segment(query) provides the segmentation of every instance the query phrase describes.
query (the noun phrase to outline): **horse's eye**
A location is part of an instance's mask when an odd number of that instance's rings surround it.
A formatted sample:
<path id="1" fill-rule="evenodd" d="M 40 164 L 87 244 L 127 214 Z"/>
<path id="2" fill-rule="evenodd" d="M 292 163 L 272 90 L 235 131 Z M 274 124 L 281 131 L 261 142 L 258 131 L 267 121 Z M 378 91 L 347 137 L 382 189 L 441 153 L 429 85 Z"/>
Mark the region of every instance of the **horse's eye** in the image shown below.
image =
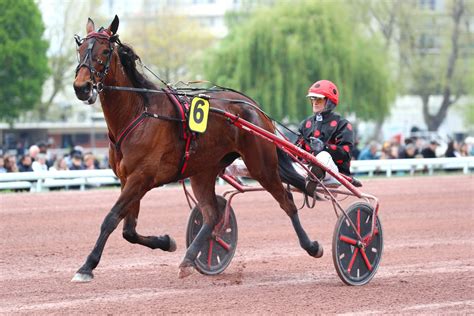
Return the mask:
<path id="1" fill-rule="evenodd" d="M 110 51 L 110 50 L 107 49 L 103 51 L 102 54 L 106 56 L 109 55 Z"/>

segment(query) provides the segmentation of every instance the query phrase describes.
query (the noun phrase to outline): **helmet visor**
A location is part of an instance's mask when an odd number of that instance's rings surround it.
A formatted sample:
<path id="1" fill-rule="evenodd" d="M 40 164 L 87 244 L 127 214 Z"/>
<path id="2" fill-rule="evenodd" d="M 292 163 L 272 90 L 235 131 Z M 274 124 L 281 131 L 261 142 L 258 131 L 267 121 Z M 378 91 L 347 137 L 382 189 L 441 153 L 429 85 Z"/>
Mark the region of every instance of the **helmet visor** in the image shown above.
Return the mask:
<path id="1" fill-rule="evenodd" d="M 309 93 L 308 93 L 307 97 L 310 98 L 322 98 L 322 99 L 326 97 L 324 95 L 311 92 Z"/>

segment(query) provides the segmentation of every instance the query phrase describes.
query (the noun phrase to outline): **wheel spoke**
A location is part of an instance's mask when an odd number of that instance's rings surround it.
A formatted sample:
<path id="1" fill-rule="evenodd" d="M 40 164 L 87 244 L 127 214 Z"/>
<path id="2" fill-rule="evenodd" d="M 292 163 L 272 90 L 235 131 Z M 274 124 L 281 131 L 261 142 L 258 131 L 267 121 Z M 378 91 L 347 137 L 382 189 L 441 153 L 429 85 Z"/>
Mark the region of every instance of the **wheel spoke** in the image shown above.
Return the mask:
<path id="1" fill-rule="evenodd" d="M 352 267 L 354 263 L 359 250 L 359 248 L 355 248 L 355 250 L 350 261 L 349 265 L 347 270 L 349 274 L 350 274 Z"/>
<path id="2" fill-rule="evenodd" d="M 215 237 L 216 242 L 221 246 L 227 251 L 230 251 L 231 247 L 231 245 L 230 245 L 220 238 L 219 237 Z"/>
<path id="3" fill-rule="evenodd" d="M 372 267 L 370 263 L 368 258 L 364 249 L 361 249 L 361 254 L 366 265 L 369 271 L 372 271 Z"/>
<path id="4" fill-rule="evenodd" d="M 357 245 L 357 241 L 356 240 L 343 235 L 342 236 L 341 234 L 339 239 L 342 241 L 352 245 Z"/>
<path id="5" fill-rule="evenodd" d="M 213 246 L 213 241 L 212 238 L 209 242 L 208 260 L 208 266 L 210 269 L 212 262 L 212 254 L 213 248 L 212 250 Z"/>
<path id="6" fill-rule="evenodd" d="M 370 232 L 368 233 L 363 237 L 362 238 L 362 243 L 363 241 L 366 245 L 367 248 L 372 242 L 373 242 L 375 238 L 374 237 L 379 234 L 379 231 L 377 227 L 375 227 L 373 236 L 369 236 L 372 234 Z"/>

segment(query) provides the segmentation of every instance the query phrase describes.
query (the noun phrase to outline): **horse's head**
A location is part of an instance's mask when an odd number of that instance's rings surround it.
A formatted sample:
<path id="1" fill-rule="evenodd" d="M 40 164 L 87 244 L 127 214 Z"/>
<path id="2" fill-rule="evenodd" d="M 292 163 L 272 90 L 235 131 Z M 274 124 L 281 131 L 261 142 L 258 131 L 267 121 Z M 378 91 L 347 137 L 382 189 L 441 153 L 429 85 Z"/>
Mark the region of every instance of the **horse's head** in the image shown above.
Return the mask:
<path id="1" fill-rule="evenodd" d="M 119 20 L 116 15 L 114 19 L 108 28 L 101 28 L 95 32 L 95 26 L 93 21 L 89 17 L 86 27 L 87 36 L 81 39 L 77 34 L 75 38 L 78 46 L 79 63 L 76 69 L 76 74 L 74 84 L 73 84 L 77 98 L 89 104 L 95 103 L 98 93 L 102 90 L 104 81 L 107 75 L 114 56 L 113 52 L 115 47 L 115 43 L 119 42 L 116 34 L 119 24 Z"/>

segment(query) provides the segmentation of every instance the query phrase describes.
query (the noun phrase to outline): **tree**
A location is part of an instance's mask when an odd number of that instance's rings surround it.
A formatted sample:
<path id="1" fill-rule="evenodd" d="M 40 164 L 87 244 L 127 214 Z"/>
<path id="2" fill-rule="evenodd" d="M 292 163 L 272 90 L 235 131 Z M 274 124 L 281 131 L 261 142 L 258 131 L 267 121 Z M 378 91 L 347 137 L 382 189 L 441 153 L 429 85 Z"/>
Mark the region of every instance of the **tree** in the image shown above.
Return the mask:
<path id="1" fill-rule="evenodd" d="M 49 111 L 57 97 L 63 92 L 66 87 L 70 89 L 74 76 L 74 67 L 77 66 L 76 45 L 73 36 L 75 33 L 83 35 L 85 22 L 88 16 L 93 16 L 96 21 L 101 19 L 93 9 L 100 5 L 99 1 L 89 0 L 76 2 L 72 1 L 55 0 L 51 2 L 40 4 L 54 7 L 54 17 L 44 17 L 48 21 L 48 26 L 45 32 L 45 37 L 51 44 L 48 53 L 48 62 L 50 70 L 50 75 L 47 80 L 45 89 L 43 89 L 43 100 L 35 107 L 35 111 L 39 120 L 42 121 L 53 116 Z"/>
<path id="2" fill-rule="evenodd" d="M 389 105 L 395 97 L 386 55 L 380 41 L 375 37 L 368 37 L 357 24 L 353 23 L 347 6 L 338 1 L 302 1 L 290 3 L 282 1 L 271 7 L 260 8 L 240 26 L 235 25 L 230 29 L 230 33 L 210 55 L 206 63 L 206 76 L 217 83 L 241 90 L 258 101 L 264 109 L 277 119 L 287 117 L 292 120 L 299 120 L 312 111 L 305 97 L 308 87 L 317 79 L 330 79 L 340 87 L 341 98 L 337 110 L 345 114 L 354 113 L 362 120 L 375 120 L 386 116 L 389 111 Z"/>
<path id="3" fill-rule="evenodd" d="M 136 19 L 129 19 L 127 26 L 127 30 L 121 38 L 126 43 L 128 38 L 133 38 L 133 47 L 146 65 L 152 69 L 167 82 L 182 80 L 192 71 L 199 72 L 199 63 L 195 63 L 200 59 L 200 54 L 213 43 L 213 36 L 205 30 L 196 22 L 187 17 L 173 14 L 168 11 L 165 13 L 160 13 L 156 15 L 142 16 Z"/>
<path id="4" fill-rule="evenodd" d="M 0 17 L 0 63 L 2 67 L 0 71 L 0 119 L 11 123 L 21 113 L 32 108 L 40 102 L 43 84 L 48 74 L 48 69 L 46 52 L 49 44 L 42 38 L 44 27 L 39 10 L 33 0 L 1 0 L 2 13 Z"/>
<path id="5" fill-rule="evenodd" d="M 468 52 L 469 47 L 466 39 L 470 38 L 469 31 L 469 22 L 467 12 L 467 3 L 463 0 L 448 1 L 448 17 L 435 20 L 428 15 L 421 13 L 420 20 L 429 25 L 422 35 L 417 45 L 413 37 L 409 36 L 407 46 L 411 53 L 412 59 L 406 62 L 412 66 L 411 72 L 414 83 L 412 91 L 421 97 L 423 104 L 423 117 L 429 131 L 436 131 L 445 119 L 450 107 L 456 103 L 463 94 L 473 94 L 472 86 L 468 86 L 469 72 L 472 72 L 472 62 L 473 54 Z M 443 99 L 439 108 L 435 113 L 430 113 L 429 100 L 433 94 L 441 94 Z M 433 30 L 448 30 L 440 33 L 444 38 L 437 39 L 443 41 L 439 47 L 435 43 L 436 39 L 433 35 Z M 434 54 L 429 54 L 432 49 L 439 50 Z M 418 54 L 413 52 L 418 49 Z"/>
<path id="6" fill-rule="evenodd" d="M 382 35 L 385 52 L 389 55 L 392 60 L 397 60 L 398 55 L 393 53 L 397 51 L 392 49 L 395 47 L 399 47 L 395 45 L 397 33 L 397 21 L 402 3 L 403 0 L 355 0 L 351 2 L 353 12 L 356 12 L 355 17 L 356 20 L 366 27 L 372 36 L 378 36 Z M 383 140 L 382 129 L 385 119 L 385 117 L 381 117 L 375 121 L 375 125 L 371 139 Z M 399 67 L 392 65 L 392 71 L 397 79 L 392 86 L 396 91 L 400 91 L 400 74 Z"/>
<path id="7" fill-rule="evenodd" d="M 419 96 L 422 101 L 422 111 L 425 123 L 429 131 L 436 131 L 445 119 L 449 110 L 462 95 L 473 94 L 472 83 L 472 62 L 474 54 L 472 47 L 472 34 L 470 34 L 470 20 L 474 11 L 474 5 L 473 1 L 457 0 L 449 0 L 437 3 L 443 7 L 434 8 L 435 2 L 422 2 L 414 0 L 386 0 L 382 1 L 366 0 L 360 0 L 358 8 L 364 10 L 361 4 L 365 4 L 368 14 L 367 21 L 374 19 L 378 22 L 379 29 L 384 35 L 389 46 L 393 46 L 399 54 L 400 71 L 398 72 L 400 81 L 405 84 L 400 87 L 408 93 Z M 441 105 L 436 109 L 430 109 L 429 104 L 430 98 L 435 95 L 442 95 Z"/>

